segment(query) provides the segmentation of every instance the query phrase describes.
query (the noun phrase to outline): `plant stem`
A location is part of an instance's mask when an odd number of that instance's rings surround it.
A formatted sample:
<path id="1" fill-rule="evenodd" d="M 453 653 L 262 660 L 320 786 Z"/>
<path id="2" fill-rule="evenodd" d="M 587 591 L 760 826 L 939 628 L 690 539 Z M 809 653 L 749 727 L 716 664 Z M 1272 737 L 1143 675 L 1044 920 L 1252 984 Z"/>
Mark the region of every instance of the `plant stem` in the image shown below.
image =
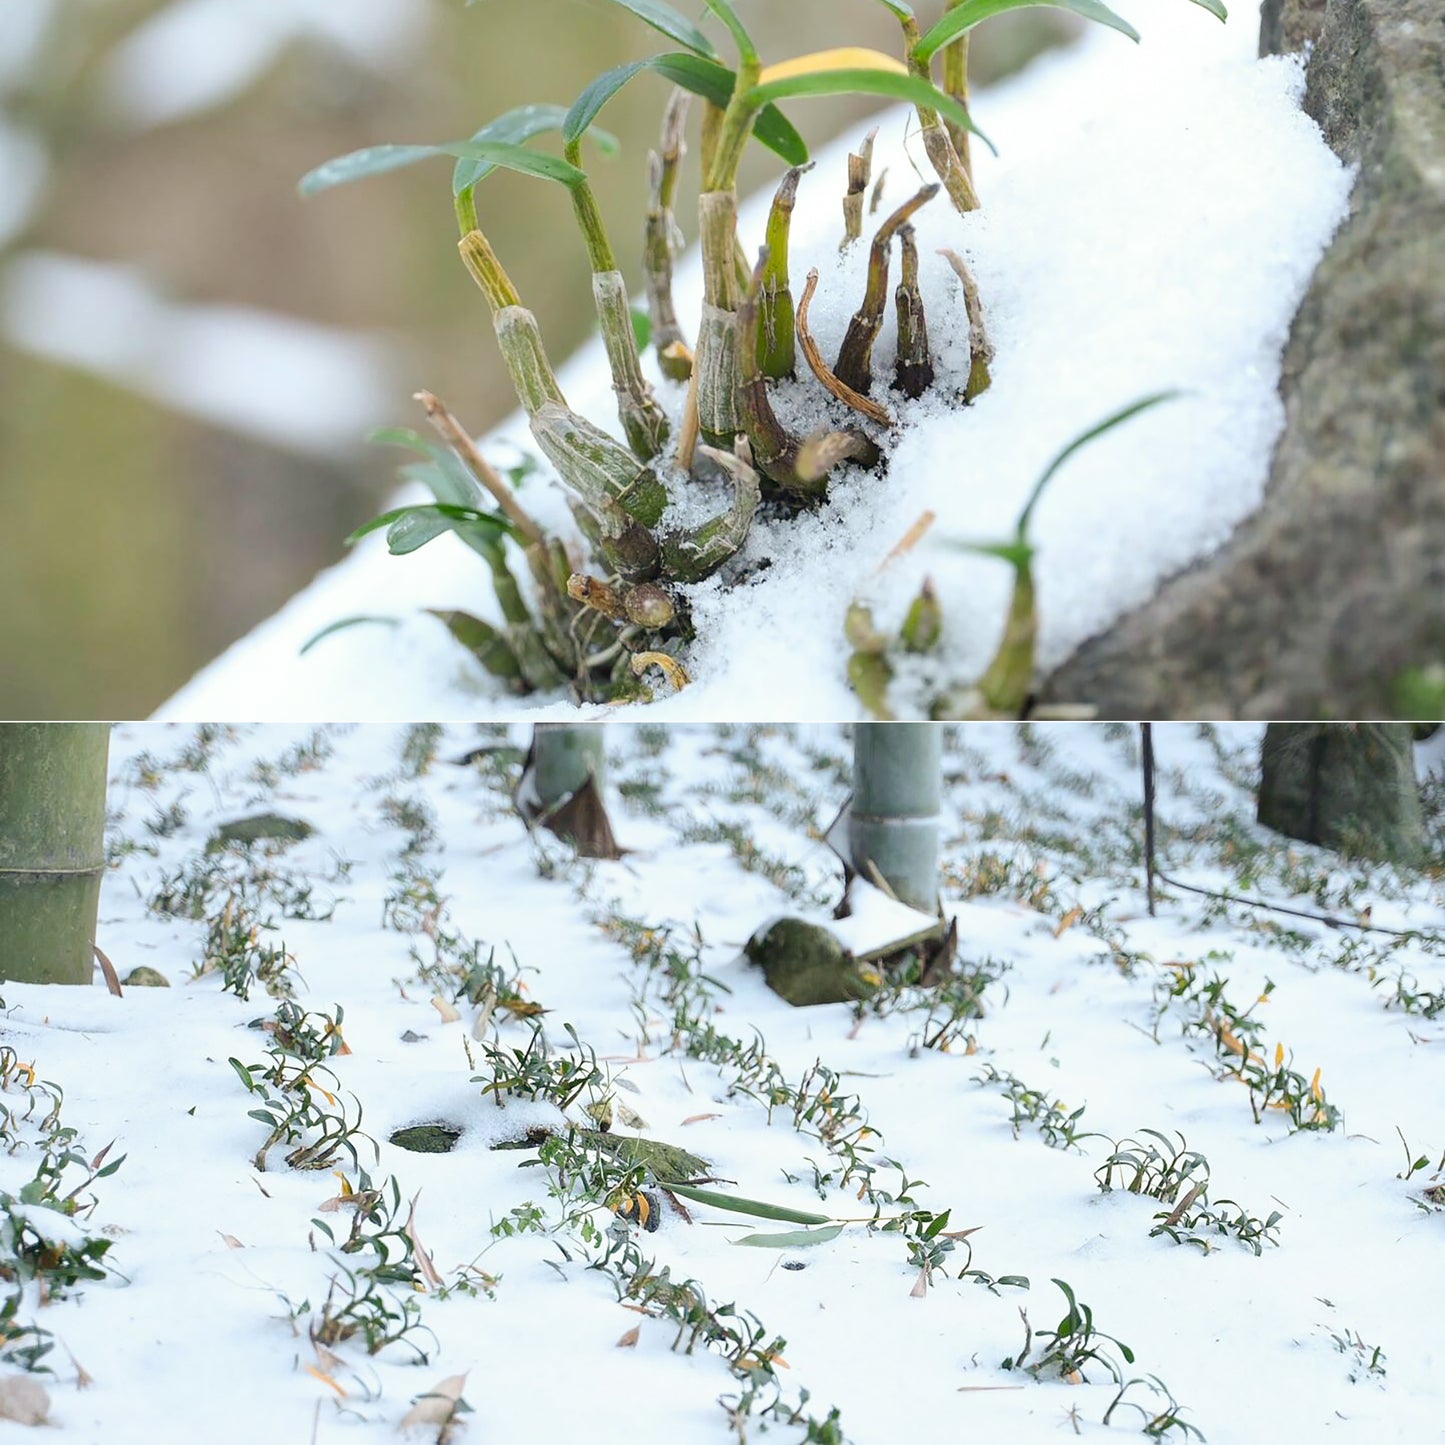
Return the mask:
<path id="1" fill-rule="evenodd" d="M 541 542 L 544 536 L 540 528 L 519 503 L 511 489 L 480 453 L 473 440 L 461 426 L 440 399 L 430 392 L 420 391 L 413 398 L 421 403 L 431 424 L 458 455 L 479 483 L 495 500 L 516 529 L 519 537 L 525 545 Z"/>
<path id="2" fill-rule="evenodd" d="M 943 90 L 967 109 L 969 98 L 968 69 L 970 35 L 966 32 L 943 52 Z M 947 124 L 948 134 L 962 166 L 971 178 L 970 132 L 950 120 Z M 945 13 L 954 9 L 965 0 L 946 0 Z"/>
<path id="3" fill-rule="evenodd" d="M 871 361 L 872 349 L 882 322 L 887 293 L 890 248 L 893 237 L 924 204 L 937 194 L 938 184 L 925 187 L 891 215 L 878 230 L 871 247 L 864 300 L 850 322 L 833 370 L 842 384 L 865 396 L 870 389 L 872 380 Z"/>
<path id="4" fill-rule="evenodd" d="M 684 128 L 690 101 L 690 94 L 679 86 L 672 91 L 664 116 L 659 150 L 648 154 L 649 204 L 645 232 L 644 263 L 653 341 L 661 371 L 672 381 L 687 381 L 692 374 L 693 358 L 679 326 L 672 296 L 674 239 L 677 229 L 673 210 L 680 164 L 685 153 Z"/>
<path id="5" fill-rule="evenodd" d="M 789 286 L 789 246 L 791 219 L 801 176 L 812 166 L 790 167 L 779 186 L 772 204 L 766 230 L 766 264 L 761 279 L 761 327 L 757 342 L 758 361 L 764 375 L 774 379 L 792 378 L 795 373 L 794 305 Z"/>
<path id="6" fill-rule="evenodd" d="M 973 185 L 969 169 L 960 156 L 950 135 L 950 131 L 935 108 L 918 104 L 916 108 L 926 155 L 958 212 L 962 215 L 979 208 L 980 202 Z M 909 69 L 916 77 L 932 82 L 931 65 L 919 61 L 913 54 L 921 38 L 916 20 L 908 18 L 902 21 Z"/>

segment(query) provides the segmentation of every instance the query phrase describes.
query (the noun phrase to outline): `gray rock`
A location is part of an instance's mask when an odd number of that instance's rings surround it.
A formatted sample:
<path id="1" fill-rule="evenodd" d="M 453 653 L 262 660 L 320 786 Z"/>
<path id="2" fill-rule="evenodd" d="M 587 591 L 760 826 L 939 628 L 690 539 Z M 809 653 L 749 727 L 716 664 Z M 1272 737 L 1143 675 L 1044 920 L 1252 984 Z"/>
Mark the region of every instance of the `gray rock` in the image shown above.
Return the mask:
<path id="1" fill-rule="evenodd" d="M 1409 676 L 1445 660 L 1445 243 L 1445 7 L 1440 0 L 1329 0 L 1320 16 L 1320 0 L 1269 0 L 1261 38 L 1268 49 L 1319 33 L 1309 65 L 1305 107 L 1341 158 L 1360 167 L 1350 214 L 1320 266 L 1292 329 L 1281 382 L 1287 417 L 1261 508 L 1216 556 L 1165 583 L 1156 598 L 1083 646 L 1044 683 L 1044 701 L 1088 702 L 1108 717 L 1384 717 L 1406 708 Z"/>

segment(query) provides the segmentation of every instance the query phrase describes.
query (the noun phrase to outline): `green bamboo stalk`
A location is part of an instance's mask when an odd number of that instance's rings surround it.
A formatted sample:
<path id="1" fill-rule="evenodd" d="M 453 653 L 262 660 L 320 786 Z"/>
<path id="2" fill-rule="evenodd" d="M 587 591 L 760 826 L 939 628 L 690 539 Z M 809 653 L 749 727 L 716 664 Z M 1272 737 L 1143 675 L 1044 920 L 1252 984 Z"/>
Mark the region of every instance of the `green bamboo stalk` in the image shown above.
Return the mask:
<path id="1" fill-rule="evenodd" d="M 873 880 L 875 872 L 901 901 L 926 913 L 937 911 L 939 818 L 941 802 L 941 728 L 931 723 L 860 722 L 854 725 L 854 792 L 849 815 L 849 849 L 852 866 L 865 879 Z"/>
<path id="2" fill-rule="evenodd" d="M 600 792 L 603 782 L 605 763 L 603 726 L 599 724 L 589 725 L 549 724 L 537 723 L 533 731 L 533 783 L 542 812 L 546 812 L 574 795 L 592 777 Z"/>
<path id="3" fill-rule="evenodd" d="M 104 867 L 104 831 L 109 730 L 108 724 L 0 723 L 0 979 L 40 983 L 85 984 L 91 981 L 98 902 Z"/>

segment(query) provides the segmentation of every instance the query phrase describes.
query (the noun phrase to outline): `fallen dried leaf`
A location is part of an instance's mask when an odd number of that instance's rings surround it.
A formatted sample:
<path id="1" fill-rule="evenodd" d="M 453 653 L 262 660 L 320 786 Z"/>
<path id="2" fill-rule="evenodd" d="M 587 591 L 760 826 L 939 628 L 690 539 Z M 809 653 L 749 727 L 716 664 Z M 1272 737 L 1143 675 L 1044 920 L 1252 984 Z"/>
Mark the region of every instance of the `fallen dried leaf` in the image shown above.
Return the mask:
<path id="1" fill-rule="evenodd" d="M 238 1249 L 246 1247 L 237 1238 L 230 1234 L 218 1231 L 223 1241 L 229 1248 Z"/>
<path id="2" fill-rule="evenodd" d="M 50 1401 L 47 1391 L 36 1380 L 24 1375 L 0 1378 L 0 1418 L 12 1420 L 22 1424 L 34 1426 L 46 1423 L 50 1408 Z"/>
<path id="3" fill-rule="evenodd" d="M 632 1348 L 637 1345 L 640 1334 L 640 1323 L 627 1331 L 618 1339 L 616 1347 L 621 1348 Z"/>
<path id="4" fill-rule="evenodd" d="M 466 1382 L 466 1373 L 445 1378 L 425 1393 L 416 1397 L 411 1408 L 399 1423 L 399 1430 L 407 1431 L 419 1426 L 432 1425 L 437 1427 L 437 1441 L 445 1440 L 452 1424 L 462 1405 L 461 1395 Z"/>
<path id="5" fill-rule="evenodd" d="M 682 1121 L 682 1125 L 690 1125 L 695 1123 L 718 1118 L 723 1117 L 720 1113 L 700 1113 L 686 1118 Z"/>
<path id="6" fill-rule="evenodd" d="M 439 994 L 432 997 L 431 1002 L 443 1021 L 448 1023 L 456 1021 L 460 1018 L 460 1011 L 450 1002 L 444 999 Z"/>

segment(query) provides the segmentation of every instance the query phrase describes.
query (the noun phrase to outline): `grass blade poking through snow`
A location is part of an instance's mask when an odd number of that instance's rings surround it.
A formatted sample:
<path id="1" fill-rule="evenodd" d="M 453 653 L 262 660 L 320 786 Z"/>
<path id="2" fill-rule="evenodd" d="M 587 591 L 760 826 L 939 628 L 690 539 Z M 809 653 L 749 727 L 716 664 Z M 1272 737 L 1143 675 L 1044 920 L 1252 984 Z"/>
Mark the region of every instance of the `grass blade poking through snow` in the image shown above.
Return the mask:
<path id="1" fill-rule="evenodd" d="M 1002 639 L 991 663 L 970 693 L 962 713 L 949 711 L 947 704 L 935 716 L 989 716 L 1015 718 L 1023 714 L 1032 686 L 1037 640 L 1037 618 L 1032 568 L 1035 550 L 1029 538 L 1030 520 L 1047 484 L 1078 450 L 1138 415 L 1181 394 L 1172 390 L 1151 395 L 1132 403 L 1074 439 L 1059 452 L 1035 484 L 1019 517 L 1014 537 L 1005 543 L 953 543 L 961 549 L 1008 562 L 1015 569 L 1015 584 Z"/>
<path id="2" fill-rule="evenodd" d="M 659 1181 L 664 1188 L 685 1198 L 726 1211 L 779 1221 L 808 1225 L 829 1225 L 832 1221 L 830 1216 L 797 1210 L 760 1201 L 668 1181 Z"/>

